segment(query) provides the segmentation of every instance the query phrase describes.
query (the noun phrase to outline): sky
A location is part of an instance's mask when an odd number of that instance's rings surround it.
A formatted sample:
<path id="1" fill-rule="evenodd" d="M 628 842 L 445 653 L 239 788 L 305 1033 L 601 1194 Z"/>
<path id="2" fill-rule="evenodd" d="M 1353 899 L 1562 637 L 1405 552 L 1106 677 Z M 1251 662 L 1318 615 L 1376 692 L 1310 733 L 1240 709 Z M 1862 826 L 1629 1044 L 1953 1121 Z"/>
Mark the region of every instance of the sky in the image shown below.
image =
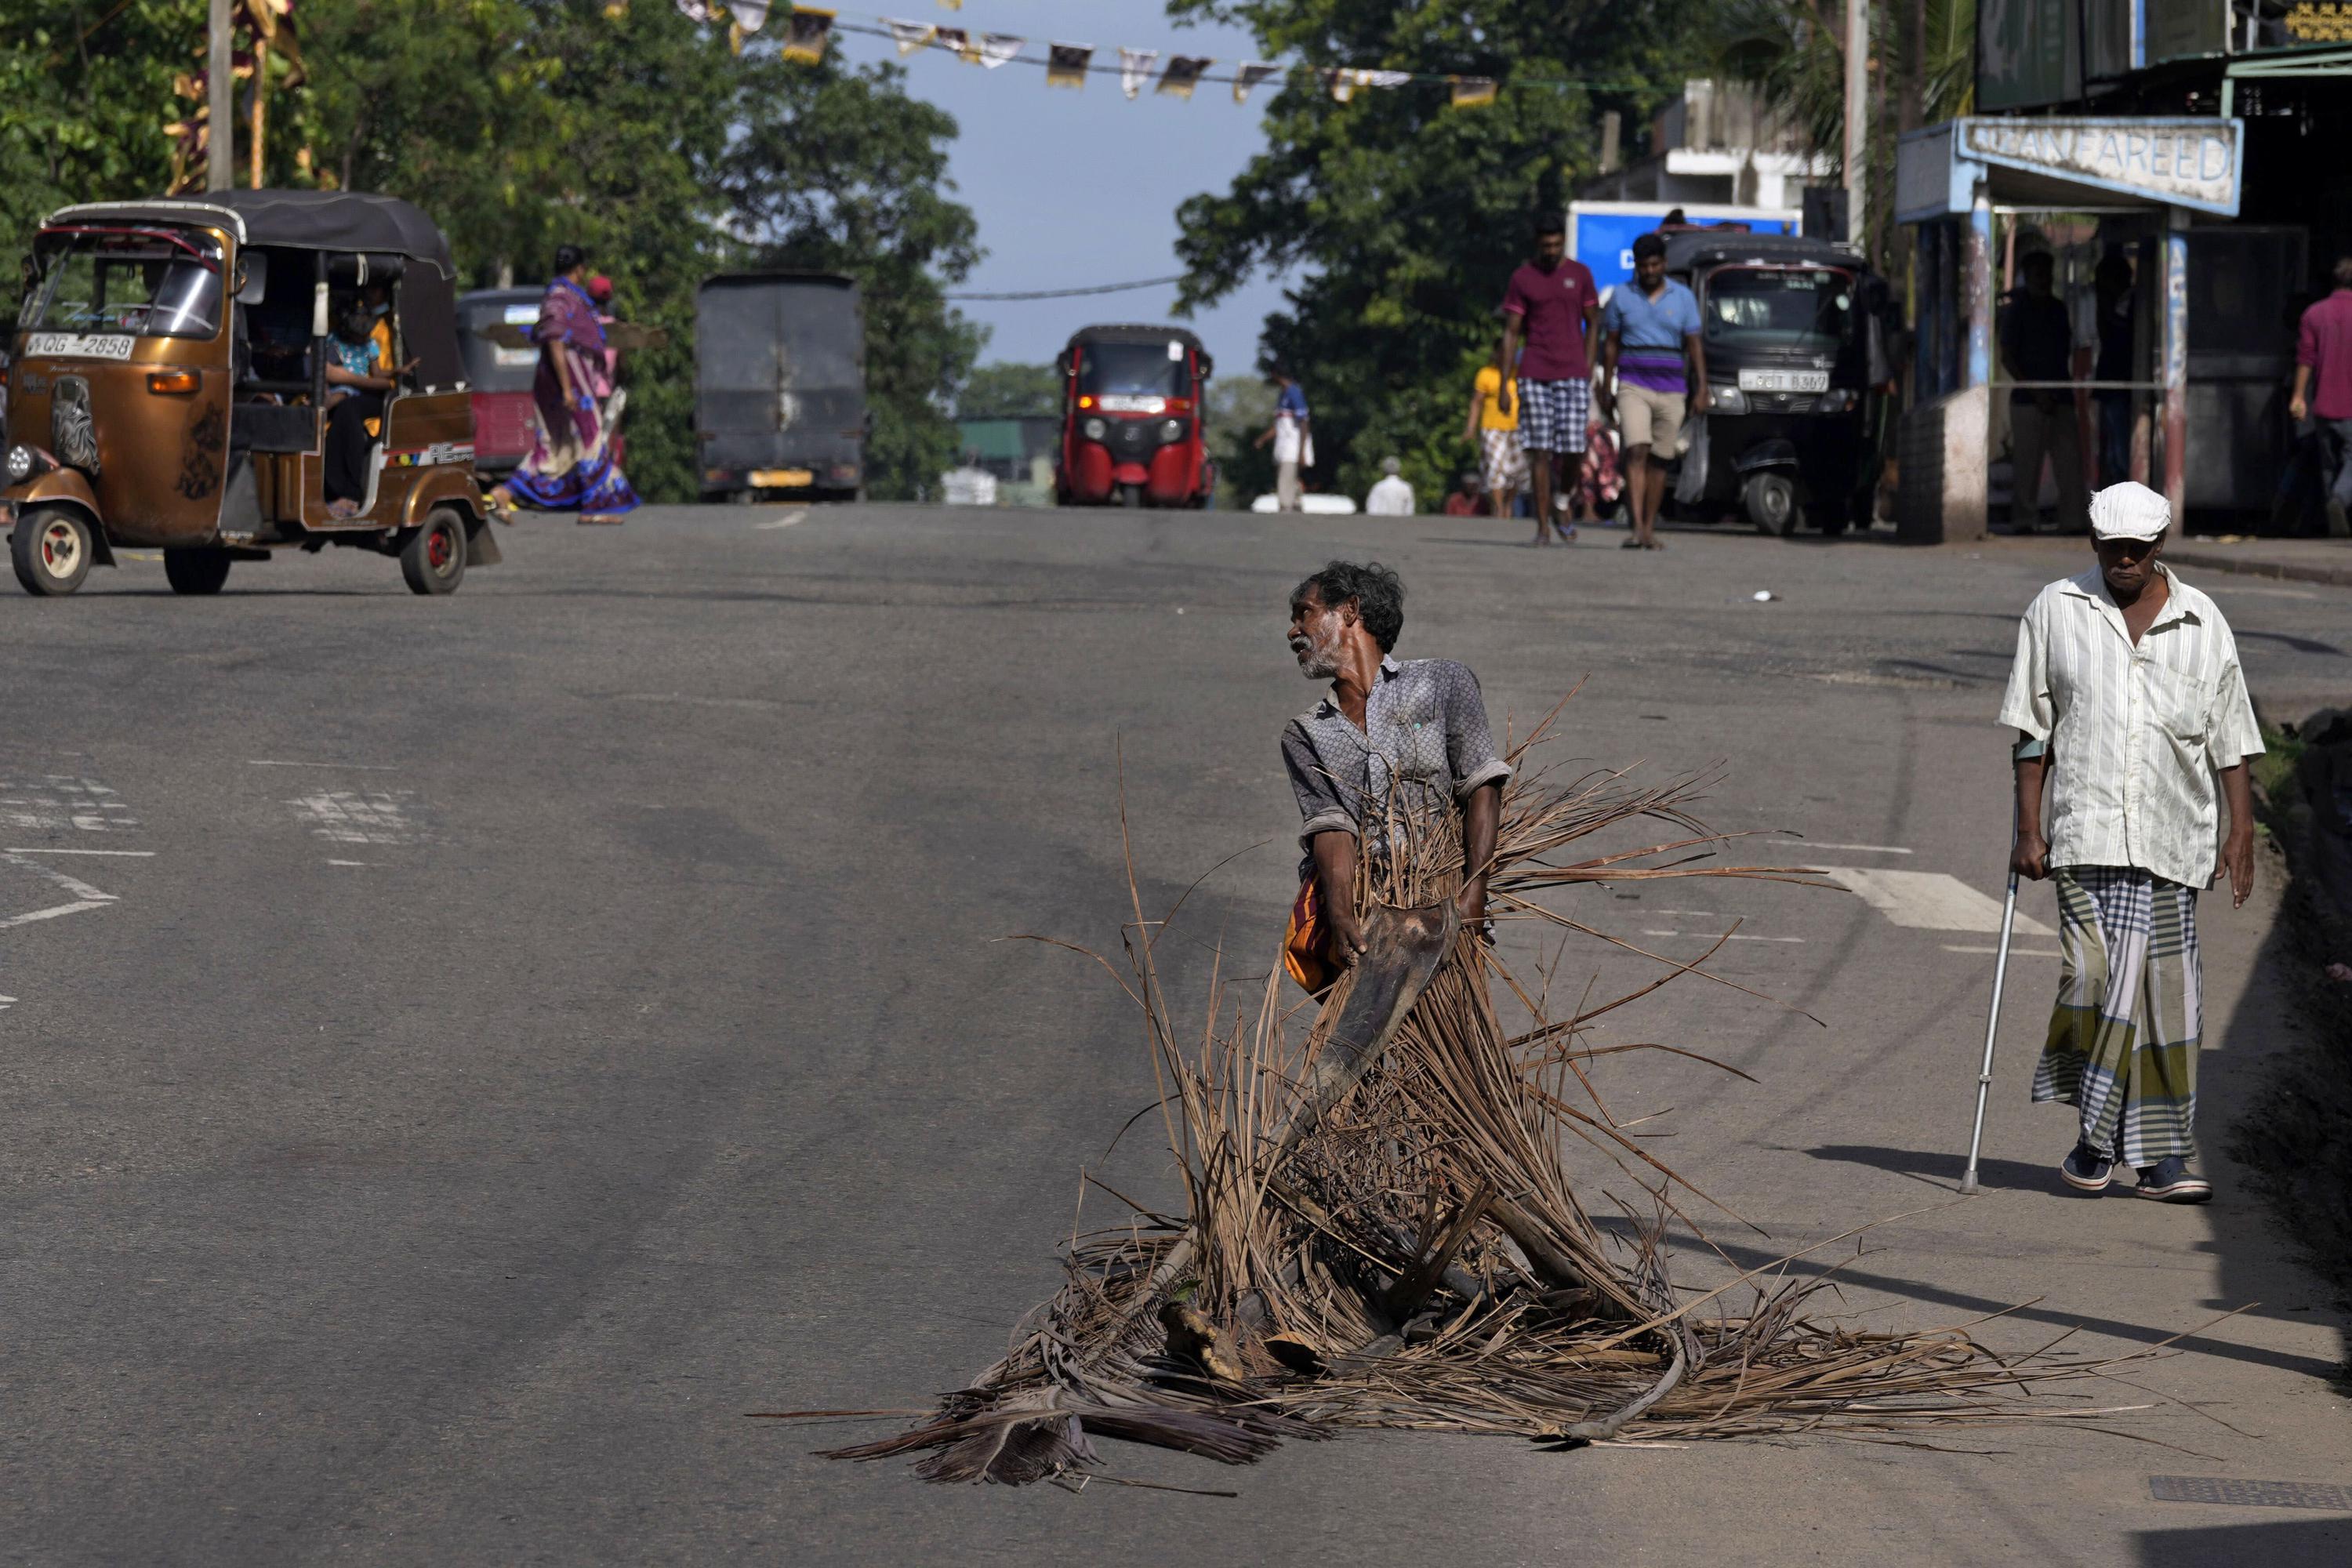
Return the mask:
<path id="1" fill-rule="evenodd" d="M 952 113 L 961 128 L 950 154 L 957 195 L 975 213 L 986 258 L 957 291 L 1014 292 L 1164 277 L 1182 270 L 1174 255 L 1176 205 L 1193 194 L 1223 190 L 1265 143 L 1259 118 L 1275 85 L 1259 86 L 1247 105 L 1234 105 L 1229 83 L 1203 83 L 1189 100 L 1143 89 L 1134 102 L 1124 99 L 1117 75 L 1089 75 L 1082 90 L 1046 88 L 1043 66 L 1016 61 L 986 70 L 938 49 L 920 49 L 906 58 L 906 90 Z M 839 11 L 839 21 L 875 26 L 881 16 L 1028 38 L 1024 53 L 1042 59 L 1049 41 L 1094 45 L 1095 65 L 1117 65 L 1119 47 L 1215 57 L 1214 73 L 1259 56 L 1246 32 L 1231 27 L 1175 26 L 1153 0 L 972 0 L 952 11 L 932 0 L 894 0 L 892 11 Z M 982 362 L 1050 362 L 1077 327 L 1100 321 L 1172 321 L 1173 285 L 1087 298 L 958 304 L 968 316 L 992 329 Z M 1279 283 L 1259 277 L 1185 323 L 1201 335 L 1222 372 L 1249 372 L 1255 365 L 1261 321 L 1282 303 Z M 830 47 L 858 64 L 899 58 L 888 38 L 836 32 Z"/>

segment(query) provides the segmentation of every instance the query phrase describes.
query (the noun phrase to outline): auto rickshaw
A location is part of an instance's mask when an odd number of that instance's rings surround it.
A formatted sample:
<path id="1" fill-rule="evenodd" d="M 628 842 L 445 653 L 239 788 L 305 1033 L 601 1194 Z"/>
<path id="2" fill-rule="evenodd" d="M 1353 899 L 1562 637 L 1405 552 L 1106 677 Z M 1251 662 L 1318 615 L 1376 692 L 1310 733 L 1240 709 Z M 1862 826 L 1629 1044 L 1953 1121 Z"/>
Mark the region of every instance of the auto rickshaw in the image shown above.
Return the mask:
<path id="1" fill-rule="evenodd" d="M 535 346 L 517 346 L 494 341 L 489 330 L 506 326 L 528 333 L 538 321 L 544 288 L 513 288 L 476 290 L 459 296 L 457 304 L 460 351 L 465 365 L 475 426 L 475 470 L 481 479 L 494 481 L 512 472 L 531 451 L 535 441 L 533 389 L 541 355 Z"/>
<path id="2" fill-rule="evenodd" d="M 1204 509 L 1211 504 L 1216 468 L 1205 447 L 1204 387 L 1213 367 L 1198 337 L 1183 329 L 1151 325 L 1098 325 L 1083 328 L 1069 342 L 1056 362 L 1065 378 L 1062 441 L 1055 479 L 1055 499 L 1059 505 L 1120 505 Z"/>
<path id="3" fill-rule="evenodd" d="M 12 354 L 1 510 L 17 579 L 33 595 L 70 595 L 121 546 L 161 548 L 171 588 L 184 595 L 217 593 L 234 563 L 337 543 L 397 557 L 410 588 L 426 595 L 454 592 L 468 567 L 499 561 L 472 471 L 474 426 L 452 304 L 455 273 L 444 237 L 418 209 L 391 197 L 344 193 L 266 190 L 65 207 L 48 217 L 37 237 Z M 387 394 L 371 441 L 366 493 L 338 516 L 324 493 L 330 325 L 336 303 L 372 283 L 388 287 L 395 364 L 414 364 Z"/>
<path id="4" fill-rule="evenodd" d="M 1684 509 L 1738 506 L 1759 531 L 1786 537 L 1806 520 L 1834 535 L 1858 517 L 1866 523 L 1880 471 L 1893 374 L 1884 342 L 1889 300 L 1885 286 L 1852 247 L 1813 238 L 1709 229 L 1666 235 L 1666 270 L 1690 286 L 1698 300 L 1711 405 L 1681 463 L 1674 497 Z"/>

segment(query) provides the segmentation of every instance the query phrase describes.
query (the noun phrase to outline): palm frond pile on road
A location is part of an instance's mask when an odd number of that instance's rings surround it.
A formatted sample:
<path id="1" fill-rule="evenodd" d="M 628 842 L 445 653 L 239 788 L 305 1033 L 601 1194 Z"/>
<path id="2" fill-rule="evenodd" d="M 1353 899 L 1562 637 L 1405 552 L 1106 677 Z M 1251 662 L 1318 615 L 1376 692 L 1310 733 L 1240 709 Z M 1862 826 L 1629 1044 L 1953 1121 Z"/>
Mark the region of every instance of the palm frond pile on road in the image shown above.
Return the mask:
<path id="1" fill-rule="evenodd" d="M 1591 1021 L 1685 973 L 1729 984 L 1689 964 L 1639 990 L 1552 1017 L 1542 988 L 1521 984 L 1480 932 L 1454 933 L 1445 908 L 1457 888 L 1461 849 L 1454 821 L 1434 816 L 1391 822 L 1393 851 L 1364 876 L 1361 906 L 1442 918 L 1444 956 L 1380 1048 L 1350 1053 L 1332 1039 L 1370 962 L 1338 981 L 1302 1039 L 1292 1027 L 1279 969 L 1244 1000 L 1213 977 L 1206 1030 L 1186 1038 L 1160 989 L 1153 932 L 1139 907 L 1125 946 L 1187 1205 L 1182 1215 L 1144 1210 L 1071 1246 L 1065 1288 L 1015 1329 L 1012 1352 L 914 1428 L 834 1457 L 921 1455 L 917 1472 L 932 1480 L 1027 1482 L 1097 1473 L 1096 1436 L 1120 1437 L 1243 1463 L 1280 1443 L 1356 1428 L 1411 1428 L 1557 1440 L 1694 1439 L 1828 1429 L 1866 1434 L 2015 1416 L 2026 1392 L 2022 1371 L 1958 1330 L 1862 1332 L 1808 1315 L 1827 1278 L 1755 1269 L 1702 1295 L 1675 1286 L 1664 1226 L 1709 1199 L 1618 1127 L 1587 1074 Z M 1490 892 L 1498 910 L 1602 935 L 1534 900 L 1563 884 L 1706 876 L 1809 880 L 1801 868 L 1694 864 L 1721 840 L 1689 812 L 1704 779 L 1645 788 L 1613 772 L 1559 784 L 1526 763 L 1551 720 L 1515 750 Z M 1613 1232 L 1595 1223 L 1569 1164 L 1580 1146 L 1611 1159 L 1645 1194 Z M 1580 839 L 1641 818 L 1669 825 L 1676 837 L 1639 850 L 1566 860 Z M 1499 982 L 1536 1020 L 1510 1035 L 1491 997 Z M 2035 1362 L 2034 1381 L 2088 1375 L 2095 1367 Z"/>

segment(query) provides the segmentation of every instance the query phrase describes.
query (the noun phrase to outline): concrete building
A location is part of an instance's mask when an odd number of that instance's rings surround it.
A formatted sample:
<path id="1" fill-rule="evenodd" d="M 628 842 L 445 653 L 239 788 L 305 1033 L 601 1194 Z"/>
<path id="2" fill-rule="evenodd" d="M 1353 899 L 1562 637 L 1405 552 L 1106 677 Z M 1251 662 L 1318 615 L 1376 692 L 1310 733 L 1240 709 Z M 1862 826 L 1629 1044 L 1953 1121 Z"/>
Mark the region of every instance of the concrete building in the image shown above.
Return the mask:
<path id="1" fill-rule="evenodd" d="M 1657 202 L 1682 205 L 1795 209 L 1801 206 L 1802 189 L 1832 181 L 1830 159 L 1803 150 L 1790 127 L 1764 109 L 1750 90 L 1738 85 L 1700 79 L 1685 81 L 1681 98 L 1667 104 L 1651 123 L 1642 154 L 1621 164 L 1616 152 L 1622 132 L 1617 114 L 1604 116 L 1602 173 L 1579 188 L 1580 198 L 1591 201 Z"/>

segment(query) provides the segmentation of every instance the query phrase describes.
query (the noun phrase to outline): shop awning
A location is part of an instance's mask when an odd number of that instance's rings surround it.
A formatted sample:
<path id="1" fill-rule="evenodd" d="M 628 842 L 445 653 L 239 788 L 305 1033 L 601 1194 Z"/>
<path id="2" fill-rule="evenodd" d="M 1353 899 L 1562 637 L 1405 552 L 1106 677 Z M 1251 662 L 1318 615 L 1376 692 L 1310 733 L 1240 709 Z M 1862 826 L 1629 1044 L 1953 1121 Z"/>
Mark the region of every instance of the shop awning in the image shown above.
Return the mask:
<path id="1" fill-rule="evenodd" d="M 1980 181 L 1996 205 L 2169 205 L 2221 216 L 2234 216 L 2239 210 L 2243 139 L 2242 120 L 2213 118 L 2011 118 L 1968 117 L 1912 132 L 1899 142 L 1895 191 L 1897 220 L 1908 223 L 1969 210 Z"/>

